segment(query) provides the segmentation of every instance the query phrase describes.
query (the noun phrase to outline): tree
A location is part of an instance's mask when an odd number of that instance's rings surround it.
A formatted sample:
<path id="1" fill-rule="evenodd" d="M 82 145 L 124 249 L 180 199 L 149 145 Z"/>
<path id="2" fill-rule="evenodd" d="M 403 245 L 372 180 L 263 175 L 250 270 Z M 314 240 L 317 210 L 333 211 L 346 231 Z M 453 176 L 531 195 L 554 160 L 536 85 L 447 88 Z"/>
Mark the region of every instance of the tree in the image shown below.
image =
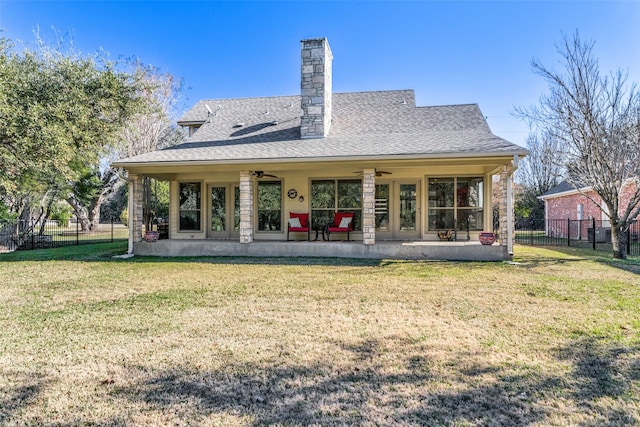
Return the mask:
<path id="1" fill-rule="evenodd" d="M 640 101 L 635 84 L 627 84 L 627 74 L 619 70 L 608 75 L 601 75 L 598 62 L 593 53 L 594 42 L 583 43 L 576 32 L 572 38 L 563 35 L 563 42 L 558 48 L 563 68 L 559 71 L 547 67 L 536 60 L 532 61 L 533 70 L 548 82 L 548 93 L 541 97 L 539 105 L 519 112 L 547 134 L 561 143 L 560 151 L 556 152 L 557 158 L 562 159 L 566 168 L 566 179 L 577 188 L 590 187 L 600 197 L 604 205 L 603 212 L 609 218 L 611 225 L 614 258 L 626 258 L 626 235 L 631 221 L 635 219 L 640 210 Z M 627 205 L 621 204 L 621 189 L 630 182 L 636 185 Z"/>
<path id="2" fill-rule="evenodd" d="M 532 131 L 527 140 L 528 156 L 523 159 L 516 173 L 520 186 L 517 197 L 515 209 L 520 216 L 524 216 L 534 219 L 544 218 L 544 203 L 537 198 L 559 184 L 564 171 L 564 166 L 557 154 L 562 151 L 562 142 L 547 133 Z"/>
<path id="3" fill-rule="evenodd" d="M 25 48 L 19 53 L 9 39 L 0 40 L 0 188 L 10 202 L 11 210 L 24 218 L 30 217 L 29 208 L 40 203 L 43 212 L 45 203 L 50 208 L 54 197 L 64 197 L 86 173 L 87 166 L 97 165 L 104 148 L 115 144 L 120 130 L 131 116 L 143 106 L 140 100 L 140 85 L 135 75 L 118 69 L 118 64 L 109 61 L 103 52 L 87 58 L 71 50 L 66 52 L 48 46 L 38 38 L 38 49 Z"/>
<path id="4" fill-rule="evenodd" d="M 137 62 L 135 66 L 135 72 L 139 80 L 145 82 L 145 89 L 141 94 L 141 98 L 146 102 L 147 108 L 130 118 L 125 127 L 121 130 L 118 145 L 112 150 L 116 158 L 134 156 L 177 144 L 184 139 L 184 135 L 175 125 L 175 108 L 177 101 L 177 95 L 181 89 L 182 81 L 167 73 L 161 73 L 153 67 L 146 67 Z M 143 197 L 143 215 L 146 230 L 151 230 L 153 221 L 158 215 L 168 215 L 168 182 L 155 180 L 149 177 L 144 177 L 142 193 Z"/>

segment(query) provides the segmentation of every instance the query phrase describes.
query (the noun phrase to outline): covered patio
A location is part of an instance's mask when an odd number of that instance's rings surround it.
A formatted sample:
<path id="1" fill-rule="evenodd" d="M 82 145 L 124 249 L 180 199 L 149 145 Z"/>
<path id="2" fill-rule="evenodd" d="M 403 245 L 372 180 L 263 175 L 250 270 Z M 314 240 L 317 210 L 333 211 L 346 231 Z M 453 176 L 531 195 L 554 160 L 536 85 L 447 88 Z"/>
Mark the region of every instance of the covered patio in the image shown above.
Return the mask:
<path id="1" fill-rule="evenodd" d="M 478 240 L 448 241 L 444 242 L 434 241 L 386 241 L 378 242 L 374 245 L 365 245 L 357 241 L 278 241 L 255 241 L 250 244 L 243 244 L 237 241 L 216 241 L 204 240 L 159 240 L 155 242 L 136 242 L 135 254 L 145 256 L 192 256 L 265 257 L 327 257 L 350 258 L 429 260 L 488 261 L 501 261 L 508 257 L 507 247 L 499 244 L 489 245 L 481 245 Z"/>

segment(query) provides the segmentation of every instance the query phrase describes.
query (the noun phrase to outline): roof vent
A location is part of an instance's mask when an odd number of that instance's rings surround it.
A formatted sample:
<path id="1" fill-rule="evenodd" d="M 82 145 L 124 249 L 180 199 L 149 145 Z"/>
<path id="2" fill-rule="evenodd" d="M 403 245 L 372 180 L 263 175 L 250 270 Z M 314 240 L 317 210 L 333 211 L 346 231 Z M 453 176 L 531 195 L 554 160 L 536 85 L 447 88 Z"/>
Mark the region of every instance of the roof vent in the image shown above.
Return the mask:
<path id="1" fill-rule="evenodd" d="M 235 128 L 239 128 L 244 126 L 244 122 L 238 122 L 240 123 L 236 123 L 233 127 Z"/>

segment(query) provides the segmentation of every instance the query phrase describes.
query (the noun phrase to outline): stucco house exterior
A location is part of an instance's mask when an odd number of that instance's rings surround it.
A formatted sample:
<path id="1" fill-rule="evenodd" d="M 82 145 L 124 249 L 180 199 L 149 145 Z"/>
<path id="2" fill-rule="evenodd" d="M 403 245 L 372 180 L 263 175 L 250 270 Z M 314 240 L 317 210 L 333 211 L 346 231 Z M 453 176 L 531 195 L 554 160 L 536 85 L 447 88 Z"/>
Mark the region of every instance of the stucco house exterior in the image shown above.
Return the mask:
<path id="1" fill-rule="evenodd" d="M 229 255 L 338 256 L 384 258 L 507 259 L 513 251 L 513 173 L 526 150 L 493 134 L 477 104 L 416 107 L 414 90 L 336 93 L 332 92 L 332 52 L 325 37 L 301 41 L 301 93 L 297 95 L 254 98 L 200 100 L 178 122 L 189 130 L 189 140 L 179 145 L 114 162 L 112 166 L 127 170 L 129 181 L 130 252 L 143 255 Z M 170 218 L 168 239 L 151 243 L 142 241 L 141 177 L 147 176 L 170 181 Z M 331 221 L 335 212 L 353 212 L 353 230 L 349 237 L 331 234 L 331 242 L 308 239 L 303 233 L 291 233 L 297 241 L 287 242 L 289 213 L 308 213 L 312 239 Z M 492 246 L 480 246 L 478 233 L 493 230 L 492 175 L 499 175 L 501 187 L 499 241 Z M 438 231 L 457 229 L 456 241 L 441 241 Z"/>

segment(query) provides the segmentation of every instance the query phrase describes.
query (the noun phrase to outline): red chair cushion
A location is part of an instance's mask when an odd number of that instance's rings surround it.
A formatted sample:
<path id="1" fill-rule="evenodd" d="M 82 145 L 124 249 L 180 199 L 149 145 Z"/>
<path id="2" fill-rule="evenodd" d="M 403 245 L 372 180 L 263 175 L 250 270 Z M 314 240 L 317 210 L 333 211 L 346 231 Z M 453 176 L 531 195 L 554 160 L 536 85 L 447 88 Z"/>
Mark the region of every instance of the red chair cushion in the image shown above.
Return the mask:
<path id="1" fill-rule="evenodd" d="M 290 214 L 290 218 L 299 218 L 301 225 L 302 230 L 300 231 L 307 231 L 308 226 L 309 222 L 309 213 L 295 213 L 291 212 Z M 294 231 L 294 228 L 288 228 L 292 231 Z"/>
<path id="2" fill-rule="evenodd" d="M 354 214 L 353 212 L 336 212 L 334 215 L 334 219 L 332 224 L 328 227 L 329 231 L 345 231 L 349 230 L 349 231 L 353 230 L 354 224 L 353 220 Z M 348 228 L 344 227 L 339 227 L 340 224 L 343 218 L 352 218 Z"/>

